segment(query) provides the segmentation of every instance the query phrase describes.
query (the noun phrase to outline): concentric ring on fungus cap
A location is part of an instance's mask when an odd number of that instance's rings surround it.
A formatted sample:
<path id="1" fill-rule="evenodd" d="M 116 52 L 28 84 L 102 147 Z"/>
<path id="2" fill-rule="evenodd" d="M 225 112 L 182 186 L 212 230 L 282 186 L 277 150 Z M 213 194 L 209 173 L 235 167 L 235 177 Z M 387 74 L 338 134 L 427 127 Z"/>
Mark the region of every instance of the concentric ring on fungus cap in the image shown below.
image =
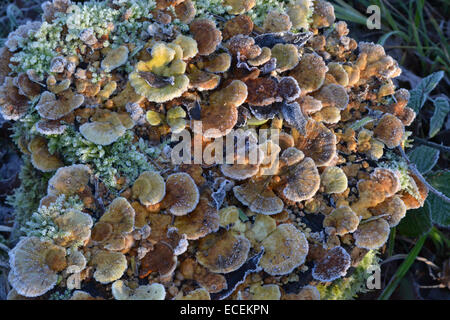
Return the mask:
<path id="1" fill-rule="evenodd" d="M 347 271 L 351 264 L 351 258 L 349 254 L 345 249 L 340 246 L 338 246 L 328 251 L 326 255 L 320 261 L 316 263 L 312 270 L 312 274 L 313 278 L 322 282 L 330 282 L 340 278 L 346 275 Z"/>
<path id="2" fill-rule="evenodd" d="M 198 262 L 203 266 L 213 272 L 220 273 L 229 273 L 238 269 L 244 264 L 247 259 L 249 251 L 251 246 L 250 242 L 246 237 L 233 234 L 232 232 L 221 229 L 219 232 L 213 233 L 199 240 L 198 249 L 196 256 Z"/>
<path id="3" fill-rule="evenodd" d="M 317 168 L 314 162 L 311 158 L 305 158 L 304 160 L 288 169 L 287 177 L 287 181 L 285 186 L 283 190 L 283 196 L 289 200 L 297 202 L 311 199 L 316 193 L 319 189 L 320 185 L 320 176 L 318 172 Z"/>
<path id="4" fill-rule="evenodd" d="M 300 265 L 304 263 L 309 249 L 308 242 L 304 234 L 293 225 L 291 224 L 282 224 L 265 239 L 261 243 L 265 250 L 260 262 L 260 264 L 264 270 L 264 271 L 273 276 L 289 274 L 291 272 Z"/>
<path id="5" fill-rule="evenodd" d="M 169 206 L 169 212 L 176 216 L 180 216 L 185 215 L 193 211 L 196 207 L 199 202 L 200 196 L 198 188 L 195 182 L 189 174 L 183 172 L 170 174 L 166 181 L 166 196 L 164 200 L 168 202 Z"/>

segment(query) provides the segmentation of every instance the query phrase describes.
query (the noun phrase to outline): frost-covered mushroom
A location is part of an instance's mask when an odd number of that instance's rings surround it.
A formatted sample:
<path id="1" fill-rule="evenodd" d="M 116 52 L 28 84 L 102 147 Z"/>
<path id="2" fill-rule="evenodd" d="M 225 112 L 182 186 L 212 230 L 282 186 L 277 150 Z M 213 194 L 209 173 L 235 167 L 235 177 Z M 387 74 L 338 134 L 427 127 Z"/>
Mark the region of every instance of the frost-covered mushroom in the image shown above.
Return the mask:
<path id="1" fill-rule="evenodd" d="M 238 112 L 237 107 L 244 103 L 248 94 L 247 87 L 244 82 L 237 80 L 233 80 L 228 86 L 218 91 L 213 92 L 210 96 L 209 101 L 209 106 L 203 106 L 201 112 L 201 117 L 203 134 L 205 138 L 219 138 L 229 133 L 233 128 L 237 122 L 238 118 Z"/>
<path id="2" fill-rule="evenodd" d="M 245 15 L 239 15 L 227 21 L 224 26 L 223 35 L 223 40 L 227 40 L 231 38 L 236 35 L 241 34 L 246 35 L 250 35 L 253 30 L 254 24 L 252 20 L 249 16 Z"/>
<path id="3" fill-rule="evenodd" d="M 61 124 L 62 123 L 58 120 L 52 120 L 40 119 L 35 125 L 36 131 L 41 134 L 46 135 L 59 135 L 63 134 L 67 127 L 68 126 Z"/>
<path id="4" fill-rule="evenodd" d="M 288 3 L 287 6 L 287 13 L 289 16 L 292 23 L 292 27 L 298 29 L 303 28 L 301 29 L 308 30 L 309 28 L 309 21 L 313 12 L 313 2 L 310 0 L 296 0 Z"/>
<path id="5" fill-rule="evenodd" d="M 69 90 L 62 92 L 58 97 L 53 93 L 48 91 L 43 92 L 37 105 L 36 104 L 36 108 L 40 116 L 43 118 L 51 120 L 57 120 L 68 114 L 79 107 L 84 103 L 84 96 L 81 94 L 76 94 Z"/>
<path id="6" fill-rule="evenodd" d="M 117 252 L 112 252 L 104 250 L 100 250 L 92 253 L 93 256 L 90 262 L 90 264 L 94 266 L 95 270 L 93 276 L 95 280 L 103 284 L 110 283 L 121 278 L 127 268 L 127 260 L 124 254 Z"/>
<path id="7" fill-rule="evenodd" d="M 228 13 L 230 14 L 237 15 L 242 14 L 252 9 L 256 4 L 256 0 L 224 0 L 224 4 L 227 8 Z"/>
<path id="8" fill-rule="evenodd" d="M 17 120 L 25 115 L 29 107 L 29 101 L 27 97 L 19 93 L 19 88 L 14 85 L 13 78 L 9 77 L 5 77 L 0 87 L 0 112 L 4 119 L 9 120 Z"/>
<path id="9" fill-rule="evenodd" d="M 269 216 L 263 215 L 257 215 L 254 222 L 249 230 L 246 231 L 245 234 L 248 239 L 253 242 L 261 242 L 275 230 L 277 226 L 276 220 Z"/>
<path id="10" fill-rule="evenodd" d="M 152 250 L 145 255 L 141 261 L 141 265 L 139 273 L 139 277 L 143 278 L 147 277 L 150 273 L 154 272 L 158 272 L 161 277 L 167 276 L 173 273 L 177 265 L 177 257 L 174 253 L 173 249 L 170 245 L 162 241 L 157 243 L 153 246 Z"/>
<path id="11" fill-rule="evenodd" d="M 222 41 L 222 34 L 220 30 L 216 26 L 215 22 L 211 20 L 207 19 L 198 19 L 193 21 L 190 25 L 190 31 L 198 45 L 198 53 L 203 56 L 204 55 L 209 55 L 215 51 L 217 47 Z"/>
<path id="12" fill-rule="evenodd" d="M 351 265 L 351 258 L 349 253 L 345 249 L 340 246 L 337 246 L 327 252 L 326 255 L 315 264 L 312 270 L 312 274 L 313 278 L 322 282 L 330 282 L 340 278 L 346 275 L 347 271 Z"/>
<path id="13" fill-rule="evenodd" d="M 397 62 L 390 56 L 386 55 L 384 48 L 381 45 L 372 43 L 364 42 L 360 42 L 358 46 L 360 53 L 356 62 L 356 64 L 360 71 L 360 83 L 366 81 L 370 78 L 374 76 L 386 79 L 392 78 L 396 77 L 401 74 L 401 70 L 399 67 Z"/>
<path id="14" fill-rule="evenodd" d="M 190 65 L 187 72 L 187 75 L 189 79 L 189 89 L 195 89 L 199 91 L 206 91 L 216 89 L 220 82 L 220 76 L 216 74 L 198 69 L 192 65 Z"/>
<path id="15" fill-rule="evenodd" d="M 15 78 L 14 79 L 15 85 L 19 88 L 19 92 L 20 94 L 29 98 L 32 99 L 41 93 L 41 85 L 31 80 L 30 79 L 28 74 L 26 73 L 21 73 Z"/>
<path id="16" fill-rule="evenodd" d="M 145 97 L 152 102 L 161 103 L 169 101 L 182 95 L 188 88 L 189 81 L 188 77 L 184 74 L 186 69 L 186 63 L 182 60 L 184 55 L 183 48 L 179 45 L 174 43 L 168 44 L 161 42 L 156 42 L 151 49 L 151 59 L 147 61 L 139 61 L 136 65 L 134 71 L 129 74 L 129 80 L 131 85 L 137 93 Z"/>
<path id="17" fill-rule="evenodd" d="M 209 202 L 207 198 L 201 197 L 197 206 L 194 211 L 187 215 L 181 216 L 176 217 L 174 221 L 174 225 L 180 233 L 185 234 L 188 240 L 196 240 L 205 236 L 212 232 L 216 232 L 219 227 L 219 216 L 216 208 L 212 206 Z"/>
<path id="18" fill-rule="evenodd" d="M 288 274 L 305 262 L 306 257 L 309 249 L 308 242 L 304 234 L 294 226 L 291 224 L 281 224 L 265 239 L 261 243 L 265 250 L 260 262 L 260 264 L 264 271 L 271 275 L 283 275 Z"/>
<path id="19" fill-rule="evenodd" d="M 49 152 L 46 139 L 37 135 L 33 140 L 29 143 L 28 148 L 31 153 L 31 161 L 34 167 L 39 170 L 43 172 L 50 172 L 54 171 L 63 166 L 63 163 L 59 157 L 55 154 L 54 155 Z"/>
<path id="20" fill-rule="evenodd" d="M 325 166 L 329 165 L 336 155 L 336 138 L 335 134 L 321 123 L 311 120 L 306 125 L 306 134 L 304 135 L 300 134 L 294 137 L 297 148 L 304 152 L 305 155 L 312 158 L 317 166 Z"/>
<path id="21" fill-rule="evenodd" d="M 397 193 L 401 189 L 401 185 L 399 173 L 390 169 L 386 168 L 378 167 L 370 174 L 370 179 L 375 181 L 382 186 L 385 191 L 386 197 L 390 197 Z"/>
<path id="22" fill-rule="evenodd" d="M 209 56 L 206 58 L 208 59 L 203 62 L 204 69 L 209 72 L 218 73 L 223 73 L 229 70 L 231 63 L 232 58 L 231 57 L 228 53 L 220 53 L 220 54 Z"/>
<path id="23" fill-rule="evenodd" d="M 101 112 L 98 112 L 98 116 L 92 118 L 92 122 L 82 124 L 79 129 L 84 138 L 96 144 L 101 145 L 109 145 L 113 143 L 118 139 L 125 134 L 127 128 L 124 125 L 121 119 L 117 113 L 105 110 Z"/>
<path id="24" fill-rule="evenodd" d="M 291 29 L 292 25 L 289 15 L 283 12 L 277 10 L 273 10 L 268 12 L 264 20 L 263 27 L 264 31 L 268 33 L 274 33 L 279 32 L 288 31 Z"/>
<path id="25" fill-rule="evenodd" d="M 59 168 L 49 181 L 48 183 L 47 192 L 48 195 L 58 196 L 62 194 L 69 196 L 81 193 L 86 189 L 90 179 L 91 174 L 91 170 L 88 166 L 81 164 L 77 164 L 60 168 Z"/>
<path id="26" fill-rule="evenodd" d="M 54 239 L 56 243 L 61 246 L 68 247 L 72 245 L 83 244 L 87 243 L 90 237 L 91 233 L 91 229 L 93 225 L 93 221 L 90 215 L 86 213 L 73 209 L 69 209 L 63 214 L 55 218 L 54 221 L 58 228 L 61 233 Z"/>
<path id="27" fill-rule="evenodd" d="M 21 239 L 9 253 L 9 262 L 11 269 L 9 273 L 8 279 L 13 288 L 21 295 L 27 297 L 35 297 L 40 296 L 50 290 L 56 285 L 58 278 L 58 273 L 66 268 L 67 264 L 65 256 L 66 254 L 65 249 L 47 241 L 43 241 L 36 237 L 26 237 Z"/>
<path id="28" fill-rule="evenodd" d="M 318 122 L 323 122 L 329 124 L 334 124 L 338 123 L 341 119 L 341 111 L 339 108 L 335 107 L 324 107 L 319 111 L 317 112 L 312 115 L 312 119 Z"/>
<path id="29" fill-rule="evenodd" d="M 147 171 L 142 173 L 134 183 L 132 187 L 132 194 L 134 198 L 138 198 L 140 202 L 144 205 L 154 205 L 162 201 L 166 193 L 166 189 L 164 180 L 161 175 L 157 172 L 153 171 Z"/>
<path id="30" fill-rule="evenodd" d="M 132 288 L 125 283 L 123 280 L 118 280 L 113 283 L 111 287 L 111 291 L 113 296 L 116 300 L 164 300 L 166 295 L 166 291 L 163 285 L 158 283 L 153 283 L 149 285 L 141 285 L 135 288 Z"/>
<path id="31" fill-rule="evenodd" d="M 282 77 L 279 82 L 278 85 L 278 95 L 282 98 L 289 102 L 291 102 L 299 98 L 301 93 L 301 90 L 295 78 L 289 76 L 287 77 Z"/>
<path id="32" fill-rule="evenodd" d="M 349 77 L 348 73 L 342 64 L 336 62 L 332 62 L 327 65 L 327 66 L 329 70 L 328 71 L 326 75 L 326 83 L 329 84 L 335 84 L 340 85 L 346 88 L 349 84 Z"/>
<path id="33" fill-rule="evenodd" d="M 407 191 L 403 191 L 400 193 L 400 197 L 406 206 L 407 209 L 417 209 L 423 206 L 428 195 L 429 189 L 415 174 L 408 170 L 409 180 L 410 184 L 413 186 L 413 190 L 412 194 Z"/>
<path id="34" fill-rule="evenodd" d="M 336 18 L 334 12 L 334 8 L 332 4 L 331 3 L 324 0 L 315 0 L 314 3 L 314 11 L 312 17 L 312 26 L 315 28 L 322 28 L 331 26 L 334 23 Z"/>
<path id="35" fill-rule="evenodd" d="M 259 283 L 255 283 L 257 284 L 252 284 L 249 289 L 249 294 L 244 297 L 244 300 L 280 300 L 281 296 L 281 293 L 280 286 L 276 284 L 270 284 L 262 285 Z"/>
<path id="36" fill-rule="evenodd" d="M 311 158 L 307 157 L 302 161 L 292 166 L 287 169 L 286 178 L 286 182 L 282 191 L 284 198 L 285 196 L 288 200 L 297 202 L 311 199 L 315 195 L 318 190 L 320 186 L 320 176 L 316 166 L 314 162 Z"/>
<path id="37" fill-rule="evenodd" d="M 186 0 L 181 3 L 175 6 L 175 10 L 176 16 L 180 21 L 186 24 L 188 24 L 192 22 L 192 21 L 195 17 L 196 13 L 196 9 L 193 1 L 189 0 Z"/>
<path id="38" fill-rule="evenodd" d="M 342 193 L 347 189 L 348 185 L 348 181 L 347 177 L 342 169 L 338 167 L 326 167 L 321 176 L 321 182 L 325 189 L 325 192 L 329 194 L 338 193 Z"/>
<path id="39" fill-rule="evenodd" d="M 298 65 L 288 74 L 296 79 L 301 89 L 304 94 L 310 93 L 319 89 L 323 84 L 325 80 L 325 76 L 328 69 L 322 57 L 316 54 L 308 53 L 303 55 Z"/>
<path id="40" fill-rule="evenodd" d="M 355 240 L 355 245 L 360 248 L 369 249 L 367 250 L 377 249 L 384 245 L 389 237 L 390 229 L 389 223 L 385 220 L 380 218 L 376 220 L 365 223 L 359 225 L 357 230 L 354 232 L 353 236 Z"/>
<path id="41" fill-rule="evenodd" d="M 323 107 L 335 107 L 343 111 L 347 106 L 349 102 L 349 97 L 346 90 L 342 85 L 336 84 L 329 84 L 322 87 L 319 92 L 315 96 L 315 98 L 321 101 Z"/>
<path id="42" fill-rule="evenodd" d="M 341 236 L 349 233 L 353 233 L 358 227 L 360 221 L 357 215 L 353 212 L 351 208 L 347 206 L 342 206 L 336 209 L 335 209 L 328 215 L 327 215 L 323 221 L 323 226 L 326 228 L 332 228 L 334 234 Z"/>
<path id="43" fill-rule="evenodd" d="M 127 199 L 122 197 L 118 197 L 113 200 L 107 208 L 105 212 L 99 220 L 99 222 L 111 224 L 115 233 L 120 233 L 120 234 L 132 232 L 134 227 L 135 212 L 133 208 L 127 200 Z"/>
<path id="44" fill-rule="evenodd" d="M 257 45 L 255 43 L 255 39 L 251 37 L 246 35 L 239 34 L 234 36 L 226 42 L 225 46 L 229 50 L 230 54 L 237 57 L 239 56 L 239 59 L 244 60 L 254 59 L 258 57 L 262 53 L 262 49 Z"/>
<path id="45" fill-rule="evenodd" d="M 283 201 L 278 197 L 275 194 L 271 189 L 267 187 L 265 180 L 254 180 L 252 179 L 242 185 L 236 186 L 233 189 L 235 197 L 243 204 L 249 207 L 250 210 L 257 213 L 268 215 L 276 214 L 282 211 L 284 207 Z"/>
<path id="46" fill-rule="evenodd" d="M 266 106 L 272 104 L 278 100 L 276 94 L 275 94 L 278 90 L 278 84 L 276 79 L 268 77 L 252 79 L 247 80 L 245 83 L 247 87 L 248 94 L 246 102 L 253 106 Z"/>
<path id="47" fill-rule="evenodd" d="M 299 56 L 298 49 L 295 45 L 291 44 L 280 44 L 275 45 L 271 50 L 271 57 L 276 59 L 276 70 L 280 73 L 294 69 L 298 64 L 300 60 Z"/>
<path id="48" fill-rule="evenodd" d="M 9 51 L 7 47 L 5 46 L 1 48 L 0 49 L 0 84 L 3 84 L 6 77 L 10 74 L 11 70 L 10 65 L 9 67 L 11 57 L 13 56 L 13 53 Z"/>
<path id="49" fill-rule="evenodd" d="M 398 225 L 401 220 L 405 217 L 407 209 L 406 205 L 400 197 L 395 195 L 395 196 L 388 198 L 384 201 L 378 205 L 372 208 L 369 208 L 369 211 L 375 216 L 379 216 L 383 215 L 383 219 L 384 219 L 388 222 L 390 227 L 394 227 Z"/>
<path id="50" fill-rule="evenodd" d="M 127 62 L 128 58 L 129 50 L 127 46 L 123 45 L 113 49 L 109 50 L 104 58 L 101 62 L 101 66 L 104 71 L 108 73 L 117 68 L 123 65 Z"/>
<path id="51" fill-rule="evenodd" d="M 234 235 L 231 231 L 226 231 L 222 229 L 219 232 L 210 234 L 199 240 L 198 249 L 196 256 L 198 262 L 203 266 L 213 272 L 220 273 L 229 273 L 238 269 L 244 264 L 247 259 L 249 251 L 251 246 L 249 240 L 243 236 Z"/>
<path id="52" fill-rule="evenodd" d="M 402 141 L 405 131 L 404 125 L 398 118 L 391 114 L 385 114 L 378 123 L 374 130 L 375 137 L 380 140 L 389 148 L 393 148 L 398 146 Z"/>
<path id="53" fill-rule="evenodd" d="M 261 66 L 267 63 L 271 60 L 271 56 L 272 54 L 271 49 L 267 47 L 263 47 L 261 50 L 261 54 L 253 59 L 251 59 L 247 60 L 248 64 L 255 67 Z"/>
<path id="54" fill-rule="evenodd" d="M 193 211 L 196 207 L 199 202 L 200 196 L 198 188 L 195 182 L 189 174 L 183 172 L 170 174 L 166 181 L 166 194 L 164 201 L 168 207 L 170 213 L 176 216 L 180 216 L 185 215 Z"/>
<path id="55" fill-rule="evenodd" d="M 296 164 L 303 160 L 305 157 L 303 152 L 294 147 L 290 147 L 283 151 L 280 158 L 281 166 L 291 166 Z"/>

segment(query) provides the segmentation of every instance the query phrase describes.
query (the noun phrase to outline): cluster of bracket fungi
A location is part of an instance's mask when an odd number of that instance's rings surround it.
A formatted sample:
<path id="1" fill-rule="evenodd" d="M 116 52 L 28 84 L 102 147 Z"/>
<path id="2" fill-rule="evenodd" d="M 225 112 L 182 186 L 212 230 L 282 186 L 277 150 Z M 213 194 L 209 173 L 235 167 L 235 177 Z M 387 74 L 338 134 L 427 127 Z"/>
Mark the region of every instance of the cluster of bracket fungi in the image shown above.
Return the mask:
<path id="1" fill-rule="evenodd" d="M 283 10 L 268 11 L 259 26 L 248 15 L 265 1 L 247 0 L 243 1 L 223 0 L 226 15 L 197 15 L 197 0 L 167 0 L 143 1 L 153 6 L 150 15 L 139 18 L 149 24 L 140 34 L 141 47 L 132 40 L 119 42 L 112 36 L 120 26 L 110 22 L 100 30 L 87 27 L 77 34 L 80 45 L 72 55 L 58 47 L 56 54 L 41 70 L 23 67 L 20 58 L 27 39 L 55 20 L 68 22 L 60 29 L 63 35 L 71 36 L 71 17 L 84 6 L 95 5 L 94 1 L 78 4 L 65 0 L 44 3 L 43 22 L 31 22 L 12 32 L 0 53 L 0 105 L 3 118 L 19 122 L 29 113 L 37 116 L 31 133 L 18 138 L 18 145 L 37 171 L 51 174 L 46 194 L 41 200 L 36 215 L 46 215 L 53 232 L 24 235 L 10 252 L 9 299 L 48 298 L 52 292 L 69 289 L 73 299 L 320 299 L 316 284 L 330 283 L 345 276 L 369 251 L 381 248 L 388 239 L 390 228 L 397 225 L 409 209 L 422 206 L 429 190 L 410 171 L 407 190 L 398 170 L 382 165 L 386 153 L 404 143 L 405 129 L 415 118 L 415 112 L 407 107 L 409 91 L 396 88 L 392 81 L 401 71 L 396 61 L 379 45 L 356 41 L 349 37 L 346 23 L 335 19 L 333 6 L 324 0 L 309 1 L 303 0 L 281 1 Z M 170 160 L 171 144 L 166 145 L 158 157 L 148 160 L 154 169 L 141 172 L 135 181 L 117 174 L 118 188 L 113 192 L 106 187 L 88 162 L 70 162 L 61 154 L 50 150 L 47 140 L 71 129 L 91 143 L 101 146 L 113 145 L 128 132 L 133 132 L 133 143 L 141 139 L 156 147 L 183 130 L 192 131 L 192 121 L 202 121 L 202 132 L 197 132 L 203 149 L 211 148 L 215 141 L 226 137 L 235 129 L 276 129 L 276 140 L 271 136 L 257 146 L 260 157 L 259 163 L 229 164 L 173 164 Z M 115 19 L 124 25 L 132 13 L 131 2 L 112 1 L 99 3 L 115 14 Z"/>

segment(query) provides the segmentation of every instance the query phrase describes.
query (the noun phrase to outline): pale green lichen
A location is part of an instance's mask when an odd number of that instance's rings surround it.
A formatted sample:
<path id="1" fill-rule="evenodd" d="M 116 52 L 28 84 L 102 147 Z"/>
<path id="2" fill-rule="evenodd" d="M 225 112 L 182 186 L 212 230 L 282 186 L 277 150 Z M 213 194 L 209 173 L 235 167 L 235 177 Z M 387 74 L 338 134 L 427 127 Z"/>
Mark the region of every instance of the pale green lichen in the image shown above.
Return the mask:
<path id="1" fill-rule="evenodd" d="M 130 184 L 144 171 L 152 170 L 153 166 L 149 162 L 149 158 L 158 157 L 161 149 L 147 146 L 143 140 L 136 144 L 132 142 L 134 136 L 133 132 L 129 130 L 113 144 L 106 146 L 97 145 L 83 138 L 80 133 L 69 128 L 61 135 L 50 136 L 49 144 L 48 144 L 50 152 L 57 152 L 63 156 L 63 161 L 69 165 L 78 163 L 89 164 L 93 168 L 94 174 L 110 188 L 118 188 L 117 177 L 122 176 L 127 178 L 126 184 L 119 187 L 124 187 Z"/>
<path id="2" fill-rule="evenodd" d="M 64 291 L 60 292 L 54 292 L 50 294 L 48 299 L 51 300 L 68 300 L 71 298 L 73 290 L 65 289 Z"/>
<path id="3" fill-rule="evenodd" d="M 54 202 L 47 206 L 40 206 L 36 211 L 32 213 L 29 219 L 25 223 L 21 230 L 26 236 L 35 236 L 40 238 L 44 241 L 49 240 L 54 240 L 58 238 L 62 238 L 69 235 L 69 233 L 62 232 L 57 226 L 54 219 L 62 215 L 70 210 L 75 210 L 80 211 L 85 207 L 78 196 L 73 196 L 67 197 L 63 194 L 58 197 Z"/>
<path id="4" fill-rule="evenodd" d="M 367 287 L 367 280 L 372 274 L 367 271 L 371 266 L 378 268 L 380 259 L 377 255 L 377 250 L 370 250 L 356 268 L 351 276 L 334 281 L 331 285 L 320 284 L 316 286 L 320 293 L 321 300 L 351 300 L 357 298 L 358 294 L 365 293 L 370 291 Z"/>

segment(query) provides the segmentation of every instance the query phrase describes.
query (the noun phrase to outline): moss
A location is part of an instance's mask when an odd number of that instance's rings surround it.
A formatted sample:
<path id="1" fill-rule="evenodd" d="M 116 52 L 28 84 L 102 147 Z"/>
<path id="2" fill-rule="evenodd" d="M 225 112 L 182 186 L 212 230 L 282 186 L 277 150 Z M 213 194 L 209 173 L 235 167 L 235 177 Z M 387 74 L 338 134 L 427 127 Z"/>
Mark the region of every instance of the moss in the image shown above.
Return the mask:
<path id="1" fill-rule="evenodd" d="M 7 197 L 7 203 L 15 208 L 15 229 L 12 235 L 13 239 L 18 238 L 22 233 L 21 229 L 31 217 L 32 213 L 36 211 L 39 205 L 40 199 L 46 195 L 48 181 L 52 174 L 45 174 L 35 169 L 32 165 L 29 156 L 23 155 L 23 165 L 19 177 L 21 181 L 21 185 L 16 189 L 12 195 Z"/>
<path id="2" fill-rule="evenodd" d="M 52 153 L 57 152 L 61 154 L 66 165 L 70 165 L 80 163 L 91 165 L 94 171 L 95 176 L 102 180 L 108 188 L 115 189 L 118 187 L 117 180 L 118 176 L 126 177 L 127 183 L 119 187 L 125 187 L 133 182 L 143 171 L 152 170 L 152 166 L 149 162 L 148 157 L 158 157 L 161 149 L 148 147 L 142 139 L 137 143 L 133 143 L 134 135 L 132 131 L 128 131 L 113 144 L 106 146 L 97 145 L 83 138 L 80 133 L 69 128 L 61 135 L 50 136 L 49 143 L 49 149 Z"/>
<path id="3" fill-rule="evenodd" d="M 366 281 L 368 276 L 367 269 L 372 265 L 379 266 L 379 258 L 375 249 L 371 251 L 369 251 L 357 267 L 352 275 L 346 278 L 342 278 L 333 282 L 331 285 L 320 284 L 316 287 L 320 291 L 321 300 L 350 300 L 356 298 L 358 294 L 368 292 L 369 290 L 366 285 Z"/>
<path id="4" fill-rule="evenodd" d="M 60 195 L 55 202 L 51 203 L 48 207 L 44 206 L 39 207 L 27 220 L 21 230 L 23 232 L 28 236 L 33 236 L 40 237 L 43 241 L 48 240 L 52 240 L 58 237 L 63 237 L 67 235 L 61 233 L 54 221 L 55 218 L 66 213 L 68 209 L 74 209 L 80 211 L 84 208 L 82 201 L 76 196 L 66 198 L 66 195 Z"/>

